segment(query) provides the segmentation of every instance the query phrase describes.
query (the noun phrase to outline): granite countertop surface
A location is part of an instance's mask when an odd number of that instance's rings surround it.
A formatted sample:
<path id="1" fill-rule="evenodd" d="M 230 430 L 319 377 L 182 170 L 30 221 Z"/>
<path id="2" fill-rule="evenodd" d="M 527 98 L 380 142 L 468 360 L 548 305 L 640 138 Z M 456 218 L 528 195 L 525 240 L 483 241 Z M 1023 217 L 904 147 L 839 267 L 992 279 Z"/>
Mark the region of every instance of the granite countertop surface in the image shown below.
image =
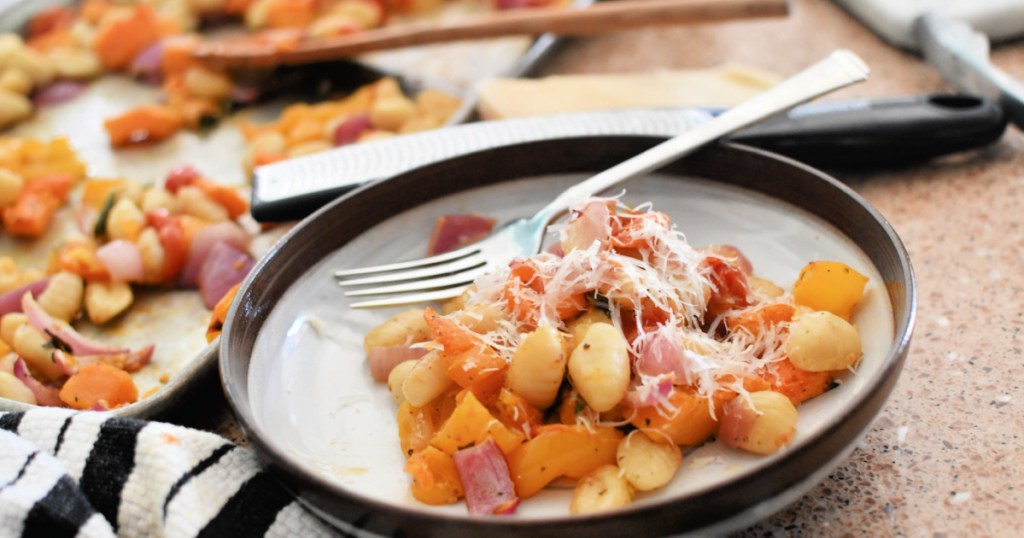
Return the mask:
<path id="1" fill-rule="evenodd" d="M 1024 423 L 1022 385 L 1024 381 L 1024 172 L 1024 136 L 1012 125 L 999 144 L 908 169 L 852 173 L 832 172 L 868 199 L 891 223 L 909 250 L 918 283 L 918 319 L 909 356 L 894 392 L 871 429 L 848 458 L 798 502 L 735 536 L 1013 536 L 1024 522 Z M 567 41 L 537 74 L 621 73 L 711 67 L 731 62 L 759 67 L 788 76 L 838 48 L 849 48 L 872 67 L 872 79 L 828 97 L 837 99 L 908 95 L 952 90 L 933 69 L 913 53 L 887 45 L 837 5 L 819 0 L 794 0 L 790 17 L 681 27 L 654 28 Z M 1011 75 L 1024 80 L 1024 41 L 994 46 L 993 62 Z M 218 417 L 208 414 L 211 428 L 238 441 L 241 435 L 223 408 Z"/>
<path id="2" fill-rule="evenodd" d="M 891 223 L 909 250 L 918 282 L 918 319 L 910 352 L 898 384 L 875 424 L 850 457 L 799 502 L 738 535 L 742 536 L 1016 536 L 1024 520 L 1024 414 L 1020 413 L 1024 398 L 1024 250 L 1024 136 L 1012 125 L 999 144 L 914 168 L 866 173 L 834 172 L 876 206 Z M 761 67 L 788 76 L 837 48 L 851 48 L 873 68 L 870 81 L 836 93 L 830 99 L 906 95 L 952 90 L 933 69 L 913 53 L 887 45 L 835 4 L 818 0 L 796 0 L 790 17 L 699 26 L 658 28 L 571 41 L 545 67 L 542 74 L 595 73 L 698 68 L 734 62 Z M 993 62 L 1011 75 L 1024 80 L 1024 41 L 993 46 Z"/>

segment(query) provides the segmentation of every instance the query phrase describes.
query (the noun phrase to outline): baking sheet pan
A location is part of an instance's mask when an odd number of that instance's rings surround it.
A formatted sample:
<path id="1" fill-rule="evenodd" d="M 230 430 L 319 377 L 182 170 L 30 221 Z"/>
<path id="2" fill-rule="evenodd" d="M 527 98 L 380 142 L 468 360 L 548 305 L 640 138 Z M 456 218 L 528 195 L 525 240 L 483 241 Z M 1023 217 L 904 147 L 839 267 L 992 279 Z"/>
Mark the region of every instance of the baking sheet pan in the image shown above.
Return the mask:
<path id="1" fill-rule="evenodd" d="M 192 164 L 205 175 L 224 184 L 246 188 L 250 181 L 242 165 L 246 145 L 237 126 L 239 120 L 268 121 L 295 98 L 285 97 L 241 111 L 205 133 L 185 131 L 158 145 L 114 151 L 109 146 L 101 121 L 139 104 L 155 102 L 160 96 L 160 90 L 123 76 L 109 75 L 93 81 L 85 92 L 67 103 L 38 109 L 33 119 L 0 134 L 44 138 L 66 136 L 87 168 L 88 177 L 123 177 L 147 183 L 159 183 L 171 169 L 182 164 Z M 156 343 L 153 363 L 133 375 L 141 396 L 157 389 L 150 397 L 115 411 L 123 415 L 150 417 L 172 408 L 191 385 L 212 372 L 216 357 L 216 345 L 207 345 L 204 334 L 209 315 L 195 290 L 148 289 L 136 293 L 136 300 L 129 313 L 100 328 L 81 321 L 75 326 L 86 335 L 111 343 L 132 346 Z M 366 73 L 396 74 L 407 91 L 433 87 L 459 93 L 465 104 L 450 122 L 457 123 L 469 120 L 475 107 L 473 88 L 477 82 L 493 76 L 519 76 L 535 66 L 556 44 L 554 36 L 522 37 L 426 46 L 372 54 L 360 60 L 365 81 Z M 51 248 L 75 228 L 70 207 L 62 208 L 51 230 L 40 240 L 25 242 L 0 234 L 0 255 L 12 255 L 22 267 L 44 267 Z M 17 31 L 38 11 L 51 6 L 71 3 L 58 0 L 0 0 L 0 32 Z M 259 233 L 253 251 L 258 256 L 267 251 L 286 226 Z M 0 410 L 22 410 L 26 405 L 0 398 Z M 442 17 L 450 17 L 467 3 L 461 0 Z M 344 63 L 333 67 L 321 66 L 317 68 L 353 69 Z M 593 0 L 575 0 L 578 5 L 589 5 Z M 253 221 L 249 221 L 252 230 L 260 230 Z M 163 385 L 160 378 L 171 380 Z"/>

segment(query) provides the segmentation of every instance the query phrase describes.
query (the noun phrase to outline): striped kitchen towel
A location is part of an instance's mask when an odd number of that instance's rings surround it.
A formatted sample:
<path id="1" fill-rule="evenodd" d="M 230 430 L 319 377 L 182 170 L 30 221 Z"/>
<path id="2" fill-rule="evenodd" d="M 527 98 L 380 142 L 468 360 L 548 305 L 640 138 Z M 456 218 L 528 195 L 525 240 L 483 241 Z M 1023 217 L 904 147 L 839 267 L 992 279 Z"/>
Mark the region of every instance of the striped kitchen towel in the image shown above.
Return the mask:
<path id="1" fill-rule="evenodd" d="M 168 424 L 117 417 L 105 413 L 77 412 L 64 409 L 41 408 L 22 413 L 0 414 L 0 537 L 104 537 L 289 536 L 315 537 L 339 534 L 305 510 L 276 480 L 261 470 L 253 453 L 214 434 Z"/>

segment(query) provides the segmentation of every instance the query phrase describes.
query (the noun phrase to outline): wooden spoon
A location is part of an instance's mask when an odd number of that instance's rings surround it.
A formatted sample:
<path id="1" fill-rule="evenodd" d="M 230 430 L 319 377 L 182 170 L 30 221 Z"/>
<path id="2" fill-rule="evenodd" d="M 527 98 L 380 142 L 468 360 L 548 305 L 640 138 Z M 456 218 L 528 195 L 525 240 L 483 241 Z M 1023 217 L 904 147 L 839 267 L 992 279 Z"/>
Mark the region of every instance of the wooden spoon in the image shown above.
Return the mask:
<path id="1" fill-rule="evenodd" d="M 788 15 L 788 0 L 616 0 L 579 8 L 573 7 L 531 8 L 489 14 L 443 25 L 412 24 L 391 26 L 332 38 L 309 39 L 303 30 L 295 30 L 267 34 L 267 39 L 260 39 L 259 34 L 252 37 L 203 42 L 193 51 L 193 56 L 211 66 L 229 69 L 248 69 L 273 67 L 278 65 L 311 63 L 350 57 L 373 51 L 444 42 L 514 35 L 533 35 L 547 33 L 562 35 L 591 35 L 631 29 L 645 26 L 705 23 L 747 18 L 781 16 Z"/>

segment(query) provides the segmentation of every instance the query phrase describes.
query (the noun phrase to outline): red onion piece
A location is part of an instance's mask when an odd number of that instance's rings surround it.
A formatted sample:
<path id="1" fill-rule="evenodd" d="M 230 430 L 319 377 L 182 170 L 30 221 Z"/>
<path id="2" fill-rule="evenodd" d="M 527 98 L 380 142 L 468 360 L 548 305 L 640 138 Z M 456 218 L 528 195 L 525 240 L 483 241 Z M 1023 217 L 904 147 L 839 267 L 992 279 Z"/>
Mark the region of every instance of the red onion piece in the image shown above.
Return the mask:
<path id="1" fill-rule="evenodd" d="M 340 146 L 356 142 L 361 134 L 365 131 L 371 128 L 371 122 L 368 114 L 363 113 L 350 116 L 341 122 L 335 129 L 333 137 L 333 146 Z"/>
<path id="2" fill-rule="evenodd" d="M 61 80 L 52 83 L 38 90 L 33 94 L 32 99 L 35 106 L 42 107 L 54 105 L 66 102 L 76 97 L 80 94 L 87 88 L 87 84 L 83 82 L 70 80 Z"/>
<path id="3" fill-rule="evenodd" d="M 495 515 L 509 515 L 514 514 L 520 503 L 521 499 L 517 497 L 512 500 L 502 504 L 495 508 L 492 513 Z"/>
<path id="4" fill-rule="evenodd" d="M 49 283 L 51 277 L 46 277 L 10 291 L 0 296 L 0 317 L 9 313 L 22 311 L 21 305 L 22 299 L 26 292 L 36 295 L 40 294 L 45 290 Z"/>
<path id="5" fill-rule="evenodd" d="M 625 398 L 625 404 L 636 409 L 653 406 L 659 403 L 667 402 L 673 389 L 674 375 L 668 374 L 648 381 L 645 384 L 636 386 L 630 389 Z"/>
<path id="6" fill-rule="evenodd" d="M 170 171 L 165 179 L 164 188 L 175 195 L 179 189 L 184 186 L 190 185 L 198 178 L 202 175 L 191 165 L 186 164 L 175 167 Z"/>
<path id="7" fill-rule="evenodd" d="M 451 251 L 488 236 L 496 223 L 495 219 L 473 214 L 443 215 L 437 219 L 427 250 L 429 256 Z"/>
<path id="8" fill-rule="evenodd" d="M 90 364 L 105 364 L 129 372 L 134 372 L 140 369 L 151 361 L 155 349 L 154 345 L 150 344 L 134 351 L 124 351 L 113 354 L 88 355 L 76 356 L 68 354 L 60 350 L 55 350 L 52 358 L 64 374 L 70 376 L 76 374 L 81 367 Z"/>
<path id="9" fill-rule="evenodd" d="M 58 349 L 53 352 L 51 356 L 54 362 L 65 376 L 69 376 L 74 375 L 78 370 L 79 366 L 78 362 L 74 356 L 66 353 Z"/>
<path id="10" fill-rule="evenodd" d="M 471 515 L 509 514 L 514 512 L 519 500 L 516 494 L 507 463 L 502 452 L 491 439 L 487 439 L 484 443 L 457 451 L 453 458 L 462 483 L 468 510 Z"/>
<path id="11" fill-rule="evenodd" d="M 162 42 L 158 41 L 143 49 L 133 60 L 130 65 L 128 71 L 137 78 L 151 84 L 157 85 L 161 83 L 163 78 L 162 66 L 163 64 L 163 47 Z"/>
<path id="12" fill-rule="evenodd" d="M 149 364 L 151 362 L 155 349 L 155 344 L 150 344 L 139 349 L 129 352 L 125 361 L 124 370 L 127 372 L 134 372 Z"/>
<path id="13" fill-rule="evenodd" d="M 184 266 L 179 276 L 178 281 L 179 286 L 186 288 L 193 288 L 198 286 L 198 278 L 204 264 L 217 243 L 224 242 L 240 250 L 247 251 L 251 238 L 239 225 L 230 221 L 223 221 L 205 227 L 196 234 L 189 247 Z"/>
<path id="14" fill-rule="evenodd" d="M 70 347 L 73 355 L 96 355 L 113 354 L 128 352 L 126 348 L 119 348 L 93 341 L 81 335 L 68 325 L 62 322 L 58 323 L 38 305 L 31 294 L 25 294 L 22 299 L 22 310 L 26 315 L 31 326 L 61 341 Z"/>
<path id="15" fill-rule="evenodd" d="M 20 381 L 32 392 L 36 399 L 38 405 L 44 406 L 65 407 L 59 396 L 59 390 L 44 384 L 34 378 L 29 371 L 24 359 L 19 357 L 14 364 L 14 375 Z"/>
<path id="16" fill-rule="evenodd" d="M 403 362 L 410 360 L 417 360 L 426 354 L 427 350 L 423 348 L 416 348 L 408 346 L 400 345 L 398 346 L 383 346 L 370 349 L 368 356 L 368 362 L 371 374 L 374 380 L 381 382 L 387 381 L 389 375 L 395 366 Z"/>
<path id="17" fill-rule="evenodd" d="M 173 219 L 168 209 L 160 207 L 147 210 L 144 214 L 145 216 L 147 225 L 152 227 L 158 230 L 173 222 Z"/>
<path id="18" fill-rule="evenodd" d="M 96 252 L 96 256 L 105 267 L 113 281 L 138 282 L 143 279 L 143 264 L 141 252 L 137 245 L 129 241 L 123 240 L 114 240 L 99 247 Z"/>
<path id="19" fill-rule="evenodd" d="M 257 86 L 240 83 L 236 83 L 232 88 L 230 96 L 232 102 L 243 105 L 255 103 L 263 94 L 263 90 Z"/>
<path id="20" fill-rule="evenodd" d="M 226 242 L 218 242 L 207 257 L 201 269 L 197 282 L 206 307 L 212 309 L 223 296 L 233 287 L 244 279 L 255 264 L 254 258 L 246 252 L 237 248 Z"/>
<path id="21" fill-rule="evenodd" d="M 595 240 L 604 245 L 611 237 L 611 228 L 610 224 L 611 212 L 606 201 L 599 200 L 590 202 L 583 206 L 573 218 L 566 223 L 563 235 L 563 251 L 584 250 L 590 247 Z"/>
<path id="22" fill-rule="evenodd" d="M 510 10 L 527 8 L 531 6 L 530 0 L 496 0 L 495 4 L 498 10 Z"/>
<path id="23" fill-rule="evenodd" d="M 553 4 L 555 0 L 495 0 L 495 5 L 498 10 L 503 10 L 522 9 L 549 6 Z"/>
<path id="24" fill-rule="evenodd" d="M 719 256 L 747 275 L 753 274 L 752 262 L 736 247 L 731 245 L 710 245 L 707 249 L 708 253 Z"/>
<path id="25" fill-rule="evenodd" d="M 678 380 L 686 379 L 685 361 L 681 344 L 663 331 L 659 330 L 644 335 L 645 341 L 642 346 L 641 352 L 637 360 L 636 366 L 639 373 L 650 376 L 669 374 L 674 374 Z"/>

